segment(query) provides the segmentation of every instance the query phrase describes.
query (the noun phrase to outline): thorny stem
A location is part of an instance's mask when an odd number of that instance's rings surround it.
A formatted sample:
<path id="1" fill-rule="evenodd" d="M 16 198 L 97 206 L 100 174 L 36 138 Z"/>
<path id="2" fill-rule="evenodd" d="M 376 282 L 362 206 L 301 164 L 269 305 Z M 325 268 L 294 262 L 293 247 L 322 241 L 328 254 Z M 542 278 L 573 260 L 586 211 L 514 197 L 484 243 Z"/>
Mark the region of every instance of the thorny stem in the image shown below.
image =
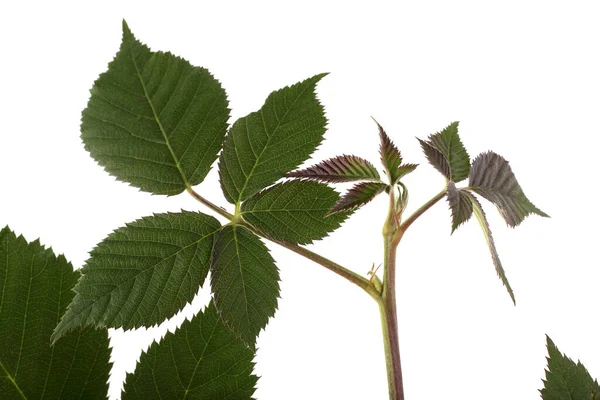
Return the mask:
<path id="1" fill-rule="evenodd" d="M 376 290 L 369 280 L 350 270 L 304 247 L 297 245 L 273 239 L 261 232 L 253 226 L 243 221 L 239 221 L 238 224 L 242 225 L 258 235 L 290 250 L 325 267 L 361 288 L 377 301 L 381 296 L 378 290 Z M 234 215 L 204 198 L 188 186 L 187 190 L 194 198 L 212 210 L 231 221 L 237 219 Z"/>

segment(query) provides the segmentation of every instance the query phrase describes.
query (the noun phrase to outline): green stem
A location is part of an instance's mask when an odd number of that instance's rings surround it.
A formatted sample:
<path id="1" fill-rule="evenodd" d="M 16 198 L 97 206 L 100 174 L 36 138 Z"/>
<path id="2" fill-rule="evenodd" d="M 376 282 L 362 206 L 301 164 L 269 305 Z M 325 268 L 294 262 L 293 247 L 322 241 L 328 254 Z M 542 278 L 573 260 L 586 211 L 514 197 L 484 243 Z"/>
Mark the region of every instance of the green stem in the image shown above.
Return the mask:
<path id="1" fill-rule="evenodd" d="M 400 232 L 405 232 L 408 227 L 426 211 L 430 208 L 446 195 L 446 186 L 444 189 L 424 204 L 411 215 L 402 222 L 399 228 Z"/>
<path id="2" fill-rule="evenodd" d="M 388 215 L 384 224 L 382 232 L 384 241 L 384 264 L 383 287 L 381 298 L 378 302 L 380 311 L 388 382 L 389 400 L 405 400 L 404 394 L 402 370 L 400 354 L 396 302 L 396 268 L 397 248 L 404 233 L 407 228 L 446 194 L 445 188 L 417 210 L 403 222 L 399 223 L 399 215 L 402 210 L 397 210 L 395 195 L 395 191 L 390 191 Z"/>
<path id="3" fill-rule="evenodd" d="M 384 242 L 384 264 L 383 287 L 382 295 L 379 304 L 382 328 L 388 383 L 389 400 L 404 400 L 404 395 L 402 371 L 400 355 L 398 329 L 396 303 L 396 292 L 395 288 L 396 274 L 396 251 L 403 233 L 399 224 L 394 191 L 390 191 L 390 201 L 388 214 L 382 231 Z"/>
<path id="4" fill-rule="evenodd" d="M 344 278 L 362 289 L 378 302 L 381 296 L 378 290 L 371 284 L 369 280 L 350 270 L 328 259 L 301 246 L 290 243 L 277 240 L 269 237 L 250 224 L 238 218 L 234 215 L 204 198 L 188 186 L 187 190 L 194 198 L 212 210 L 231 221 L 236 220 L 239 225 L 242 225 L 256 234 L 262 237 L 288 249 L 322 266 Z"/>

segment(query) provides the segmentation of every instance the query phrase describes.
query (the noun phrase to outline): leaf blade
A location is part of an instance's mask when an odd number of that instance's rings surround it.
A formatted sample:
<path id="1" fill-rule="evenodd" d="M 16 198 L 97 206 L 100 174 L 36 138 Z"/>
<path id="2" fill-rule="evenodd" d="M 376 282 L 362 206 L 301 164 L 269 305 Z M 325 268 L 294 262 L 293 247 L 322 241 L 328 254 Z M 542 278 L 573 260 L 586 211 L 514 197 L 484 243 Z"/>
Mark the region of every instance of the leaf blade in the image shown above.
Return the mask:
<path id="1" fill-rule="evenodd" d="M 470 193 L 465 191 L 472 203 L 473 207 L 473 212 L 479 223 L 487 243 L 492 259 L 497 274 L 506 288 L 515 306 L 516 302 L 513 291 L 509 283 L 498 254 L 488 221 L 481 205 L 475 196 Z"/>
<path id="2" fill-rule="evenodd" d="M 427 141 L 419 140 L 429 162 L 441 173 L 449 180 L 457 183 L 465 179 L 469 176 L 470 166 L 471 165 L 469 156 L 458 134 L 458 122 L 453 122 L 441 131 L 429 136 Z"/>
<path id="3" fill-rule="evenodd" d="M 363 180 L 372 180 L 379 181 L 380 177 L 376 168 L 368 160 L 352 155 L 343 155 L 328 159 L 305 169 L 294 171 L 286 174 L 285 177 L 301 178 L 324 182 L 336 183 Z"/>
<path id="4" fill-rule="evenodd" d="M 248 230 L 238 225 L 227 225 L 222 229 L 217 238 L 213 250 L 213 259 L 211 269 L 211 287 L 213 292 L 215 304 L 227 326 L 243 341 L 250 347 L 254 349 L 256 338 L 262 329 L 267 325 L 269 318 L 273 316 L 277 308 L 277 299 L 279 295 L 279 273 L 274 261 L 266 247 L 258 237 Z"/>
<path id="5" fill-rule="evenodd" d="M 186 320 L 174 333 L 168 332 L 160 342 L 154 342 L 147 351 L 143 352 L 134 372 L 127 374 L 122 395 L 123 400 L 156 398 L 169 399 L 183 399 L 190 398 L 204 400 L 223 398 L 240 400 L 252 398 L 258 378 L 252 374 L 254 352 L 237 339 L 221 321 L 213 301 L 205 309 L 190 320 Z M 155 379 L 156 376 L 167 377 L 172 379 Z"/>
<path id="6" fill-rule="evenodd" d="M 546 335 L 548 354 L 548 366 L 545 372 L 544 388 L 540 390 L 541 395 L 544 400 L 581 399 L 589 400 L 600 399 L 600 387 L 597 380 L 593 379 L 585 367 L 579 362 L 576 363 L 559 351 L 559 350 L 552 340 Z"/>
<path id="7" fill-rule="evenodd" d="M 316 85 L 325 74 L 321 74 L 269 94 L 261 109 L 237 120 L 232 126 L 225 139 L 219 161 L 219 173 L 222 190 L 227 200 L 233 204 L 237 204 L 283 177 L 286 173 L 296 168 L 309 157 L 321 142 L 326 128 L 326 120 L 323 108 L 317 99 L 315 93 Z"/>
<path id="8" fill-rule="evenodd" d="M 339 199 L 339 194 L 327 185 L 315 182 L 296 180 L 277 184 L 260 192 L 246 200 L 241 207 L 242 215 L 248 222 L 273 239 L 294 243 L 307 244 L 315 240 L 321 239 L 339 227 L 350 214 L 340 213 L 326 217 L 325 215 Z"/>
<path id="9" fill-rule="evenodd" d="M 467 193 L 463 190 L 457 189 L 455 183 L 450 180 L 447 187 L 447 198 L 452 216 L 452 233 L 461 225 L 466 222 L 471 218 L 473 211 L 473 205 Z"/>
<path id="10" fill-rule="evenodd" d="M 111 366 L 108 333 L 104 331 L 89 329 L 69 333 L 62 341 L 50 347 L 50 335 L 73 295 L 72 289 L 79 275 L 65 259 L 40 245 L 39 241 L 27 243 L 22 236 L 18 237 L 7 227 L 0 231 L 0 286 L 2 290 L 0 298 L 0 331 L 2 335 L 0 342 L 0 393 L 9 398 L 106 398 L 108 388 L 107 382 Z"/>
<path id="11" fill-rule="evenodd" d="M 173 315 L 192 299 L 204 281 L 209 270 L 211 253 L 214 237 L 220 228 L 219 222 L 212 217 L 199 213 L 184 211 L 180 213 L 157 214 L 140 219 L 114 231 L 94 249 L 82 270 L 83 276 L 74 288 L 76 295 L 53 335 L 54 340 L 75 327 L 88 325 L 130 328 L 154 325 Z"/>
<path id="12" fill-rule="evenodd" d="M 355 210 L 369 202 L 386 189 L 389 186 L 383 183 L 371 182 L 363 182 L 355 185 L 334 204 L 327 214 L 328 215 L 345 211 L 351 211 Z"/>
<path id="13" fill-rule="evenodd" d="M 536 214 L 545 217 L 550 217 L 539 209 L 526 197 L 515 176 L 508 162 L 503 157 L 493 152 L 489 151 L 480 154 L 474 159 L 473 164 L 469 178 L 469 189 L 485 198 L 494 204 L 508 225 L 515 228 L 518 225 L 530 214 Z"/>
<path id="14" fill-rule="evenodd" d="M 82 114 L 81 137 L 88 152 L 109 174 L 144 191 L 157 194 L 174 195 L 202 182 L 216 158 L 226 131 L 229 112 L 226 95 L 219 82 L 204 68 L 194 67 L 186 61 L 169 53 L 154 52 L 136 39 L 125 22 L 123 22 L 123 38 L 120 49 L 106 72 L 100 75 L 94 84 L 88 104 Z"/>

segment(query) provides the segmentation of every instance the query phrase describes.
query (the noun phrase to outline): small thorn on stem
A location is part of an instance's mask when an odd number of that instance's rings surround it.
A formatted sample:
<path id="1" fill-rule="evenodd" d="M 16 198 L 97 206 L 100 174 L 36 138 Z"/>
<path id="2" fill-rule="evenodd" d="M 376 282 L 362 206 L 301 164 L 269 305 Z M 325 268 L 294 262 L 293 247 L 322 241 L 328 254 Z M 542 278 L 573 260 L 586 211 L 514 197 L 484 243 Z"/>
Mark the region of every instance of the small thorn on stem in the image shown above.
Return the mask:
<path id="1" fill-rule="evenodd" d="M 373 286 L 373 280 L 376 276 L 376 273 L 381 266 L 381 264 L 375 268 L 375 264 L 373 263 L 371 268 L 368 272 L 367 275 L 370 276 L 369 284 L 372 286 Z"/>

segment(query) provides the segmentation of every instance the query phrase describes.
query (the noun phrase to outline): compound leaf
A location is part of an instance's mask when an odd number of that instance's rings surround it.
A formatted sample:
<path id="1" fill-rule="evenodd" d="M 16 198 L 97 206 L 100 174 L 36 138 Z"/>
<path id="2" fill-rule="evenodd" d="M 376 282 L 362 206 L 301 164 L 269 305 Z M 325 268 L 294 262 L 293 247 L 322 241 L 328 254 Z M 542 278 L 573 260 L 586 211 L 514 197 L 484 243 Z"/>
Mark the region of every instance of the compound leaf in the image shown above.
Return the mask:
<path id="1" fill-rule="evenodd" d="M 457 227 L 469 220 L 471 218 L 473 211 L 473 205 L 467 191 L 457 189 L 453 181 L 449 181 L 447 188 L 447 198 L 452 215 L 452 234 L 457 228 Z"/>
<path id="2" fill-rule="evenodd" d="M 478 155 L 473 162 L 473 164 L 469 178 L 469 189 L 480 195 L 495 204 L 498 210 L 508 225 L 514 227 L 520 224 L 526 216 L 533 213 L 545 217 L 550 217 L 531 203 L 522 190 L 508 162 L 502 156 L 490 151 Z"/>
<path id="3" fill-rule="evenodd" d="M 548 363 L 548 367 L 545 371 L 544 389 L 540 390 L 543 400 L 561 400 L 565 399 L 582 400 L 600 400 L 600 386 L 597 380 L 593 379 L 587 370 L 579 361 L 576 363 L 566 356 L 562 354 L 550 338 L 546 336 L 549 357 L 547 359 Z"/>
<path id="4" fill-rule="evenodd" d="M 359 157 L 351 155 L 342 155 L 321 162 L 308 168 L 291 172 L 285 175 L 289 177 L 303 178 L 317 181 L 333 183 L 366 180 L 370 180 L 379 181 L 380 177 L 376 168 L 368 161 Z"/>
<path id="5" fill-rule="evenodd" d="M 241 207 L 243 217 L 254 226 L 270 237 L 279 240 L 295 243 L 306 244 L 324 237 L 330 232 L 338 228 L 344 220 L 348 217 L 349 213 L 340 213 L 325 217 L 325 215 L 340 198 L 337 192 L 325 184 L 307 181 L 295 180 L 274 185 L 246 200 Z"/>
<path id="6" fill-rule="evenodd" d="M 211 269 L 211 284 L 215 303 L 225 323 L 239 338 L 252 348 L 260 331 L 265 327 L 269 319 L 275 312 L 279 295 L 279 273 L 274 261 L 267 248 L 258 237 L 245 228 L 238 225 L 227 225 L 220 232 L 215 242 L 213 253 L 213 261 Z"/>
<path id="7" fill-rule="evenodd" d="M 37 241 L 28 244 L 22 236 L 18 237 L 7 227 L 0 231 L 0 333 L 0 394 L 3 399 L 91 399 L 107 398 L 107 382 L 111 366 L 108 334 L 106 330 L 85 329 L 70 333 L 54 346 L 50 346 L 50 335 L 74 294 L 72 290 L 80 274 L 61 256 L 56 257 L 51 249 L 46 249 Z"/>
<path id="8" fill-rule="evenodd" d="M 227 201 L 237 204 L 280 179 L 307 159 L 321 142 L 326 128 L 326 120 L 323 108 L 317 99 L 315 93 L 316 84 L 326 74 L 321 74 L 271 93 L 260 110 L 237 120 L 232 126 L 224 142 L 224 147 L 219 159 L 219 170 L 221 186 Z"/>
<path id="9" fill-rule="evenodd" d="M 373 182 L 363 182 L 365 183 L 360 183 L 354 186 L 343 196 L 337 201 L 326 215 L 337 213 L 344 211 L 350 211 L 355 210 L 360 207 L 369 202 L 382 192 L 388 188 L 389 186 L 383 183 Z"/>
<path id="10" fill-rule="evenodd" d="M 514 304 L 516 304 L 516 302 L 513 291 L 507 279 L 496 248 L 486 216 L 480 203 L 475 196 L 468 192 L 464 191 L 464 192 L 471 200 L 473 207 L 473 211 L 480 225 L 488 246 L 494 266 L 499 277 L 506 288 Z"/>
<path id="11" fill-rule="evenodd" d="M 233 333 L 222 322 L 212 301 L 206 309 L 195 316 L 191 321 L 187 320 L 173 333 L 168 332 L 160 342 L 154 342 L 147 351 L 142 354 L 134 372 L 127 375 L 122 396 L 122 400 L 137 399 L 187 399 L 210 400 L 219 399 L 246 400 L 252 398 L 258 378 L 252 374 L 254 352 L 237 339 Z"/>
<path id="12" fill-rule="evenodd" d="M 435 134 L 429 136 L 427 141 L 419 140 L 429 162 L 449 180 L 457 183 L 465 179 L 469 176 L 470 166 L 470 161 L 469 156 L 458 134 L 458 122 L 453 122 L 441 131 Z"/>
<path id="13" fill-rule="evenodd" d="M 151 193 L 173 195 L 202 182 L 219 152 L 227 127 L 229 112 L 226 94 L 220 84 L 206 69 L 193 66 L 183 59 L 169 53 L 153 52 L 134 37 L 124 21 L 121 47 L 114 60 L 94 84 L 88 104 L 82 115 L 81 136 L 86 149 L 97 162 L 118 179 Z"/>
<path id="14" fill-rule="evenodd" d="M 112 327 L 121 327 L 128 329 L 157 324 L 179 311 L 187 302 L 191 301 L 204 281 L 210 268 L 210 258 L 215 235 L 220 229 L 220 223 L 212 217 L 200 213 L 184 212 L 177 213 L 158 214 L 140 219 L 114 231 L 93 250 L 86 264 L 82 269 L 82 276 L 75 288 L 76 295 L 55 331 L 54 340 L 76 327 L 90 325 Z"/>

